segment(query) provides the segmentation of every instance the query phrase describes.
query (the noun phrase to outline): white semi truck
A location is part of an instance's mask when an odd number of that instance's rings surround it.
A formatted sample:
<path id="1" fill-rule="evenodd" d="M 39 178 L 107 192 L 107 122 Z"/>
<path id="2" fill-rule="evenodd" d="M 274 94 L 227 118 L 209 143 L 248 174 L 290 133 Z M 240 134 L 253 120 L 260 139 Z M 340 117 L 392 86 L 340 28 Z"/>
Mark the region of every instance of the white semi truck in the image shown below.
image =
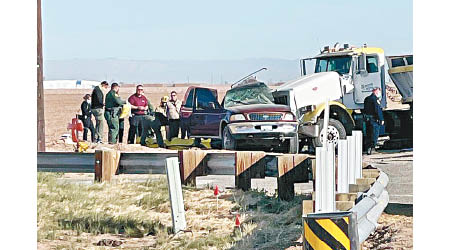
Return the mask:
<path id="1" fill-rule="evenodd" d="M 394 138 L 406 138 L 412 141 L 412 55 L 393 57 L 385 57 L 383 49 L 364 46 L 359 48 L 346 44 L 341 47 L 338 43 L 332 47 L 326 45 L 316 57 L 300 59 L 300 68 L 301 76 L 278 87 L 273 93 L 276 103 L 289 105 L 299 121 L 298 131 L 299 135 L 300 147 L 308 143 L 315 147 L 322 145 L 323 136 L 323 118 L 326 100 L 329 100 L 330 108 L 330 115 L 327 138 L 337 145 L 338 139 L 345 139 L 347 135 L 351 135 L 353 129 L 364 130 L 364 125 L 361 112 L 364 106 L 364 99 L 371 94 L 371 90 L 376 87 L 381 88 L 382 92 L 381 107 L 386 108 L 387 102 L 386 98 L 385 69 L 387 63 L 389 67 L 389 74 L 402 95 L 404 103 L 410 104 L 411 109 L 384 111 L 385 117 L 385 124 L 381 132 Z M 306 74 L 308 61 L 313 61 L 314 73 Z"/>

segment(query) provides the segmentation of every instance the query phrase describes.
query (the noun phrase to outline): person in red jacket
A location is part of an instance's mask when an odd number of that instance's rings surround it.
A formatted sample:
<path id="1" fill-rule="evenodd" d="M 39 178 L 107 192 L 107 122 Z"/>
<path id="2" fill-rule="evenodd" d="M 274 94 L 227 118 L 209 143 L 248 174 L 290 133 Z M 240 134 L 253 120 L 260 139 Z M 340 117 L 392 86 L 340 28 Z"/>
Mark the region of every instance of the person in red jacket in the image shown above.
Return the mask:
<path id="1" fill-rule="evenodd" d="M 136 87 L 136 92 L 128 98 L 128 102 L 135 107 L 131 109 L 131 113 L 129 118 L 129 122 L 130 126 L 128 134 L 128 144 L 135 144 L 135 137 L 141 137 L 143 132 L 143 122 L 144 116 L 148 114 L 148 102 L 147 98 L 143 95 L 144 91 L 142 84 Z"/>

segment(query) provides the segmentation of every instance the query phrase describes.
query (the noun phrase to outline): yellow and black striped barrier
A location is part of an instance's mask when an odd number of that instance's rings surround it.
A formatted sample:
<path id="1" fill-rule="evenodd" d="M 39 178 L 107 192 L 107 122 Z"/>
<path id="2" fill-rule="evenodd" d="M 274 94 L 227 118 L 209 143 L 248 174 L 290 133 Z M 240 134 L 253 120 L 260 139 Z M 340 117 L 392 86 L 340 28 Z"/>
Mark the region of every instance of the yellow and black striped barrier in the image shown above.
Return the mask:
<path id="1" fill-rule="evenodd" d="M 357 227 L 356 224 L 356 215 L 351 212 L 334 212 L 332 213 L 313 213 L 303 216 L 303 244 L 305 250 L 359 250 Z"/>

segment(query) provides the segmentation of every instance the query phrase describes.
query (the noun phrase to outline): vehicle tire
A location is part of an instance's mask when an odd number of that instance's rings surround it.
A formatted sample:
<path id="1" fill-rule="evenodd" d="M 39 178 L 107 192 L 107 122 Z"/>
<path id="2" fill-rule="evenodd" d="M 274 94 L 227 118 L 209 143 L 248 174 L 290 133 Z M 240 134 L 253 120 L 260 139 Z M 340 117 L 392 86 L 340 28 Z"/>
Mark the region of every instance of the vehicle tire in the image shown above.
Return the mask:
<path id="1" fill-rule="evenodd" d="M 289 144 L 288 153 L 293 154 L 297 154 L 299 151 L 299 143 L 298 134 L 296 134 L 294 138 L 289 139 Z"/>
<path id="2" fill-rule="evenodd" d="M 328 140 L 332 140 L 336 148 L 339 139 L 346 139 L 346 132 L 345 128 L 340 121 L 331 118 L 329 119 L 328 130 Z M 323 127 L 323 123 L 325 122 L 321 118 L 318 122 L 320 134 L 319 137 L 313 139 L 313 143 L 314 147 L 322 147 Z"/>
<path id="3" fill-rule="evenodd" d="M 222 149 L 229 150 L 235 150 L 236 148 L 236 140 L 234 139 L 233 138 L 230 130 L 228 126 L 227 126 L 223 129 L 222 136 Z"/>

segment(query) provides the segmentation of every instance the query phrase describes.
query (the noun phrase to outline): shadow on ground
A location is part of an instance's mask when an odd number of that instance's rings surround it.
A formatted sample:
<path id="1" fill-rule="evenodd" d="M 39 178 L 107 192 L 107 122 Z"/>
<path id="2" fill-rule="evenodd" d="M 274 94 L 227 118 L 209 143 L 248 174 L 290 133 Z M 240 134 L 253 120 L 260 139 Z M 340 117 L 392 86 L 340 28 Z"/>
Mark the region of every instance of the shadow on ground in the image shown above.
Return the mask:
<path id="1" fill-rule="evenodd" d="M 388 214 L 397 215 L 403 215 L 412 217 L 413 215 L 413 205 L 411 204 L 390 203 L 389 203 L 384 212 Z"/>

